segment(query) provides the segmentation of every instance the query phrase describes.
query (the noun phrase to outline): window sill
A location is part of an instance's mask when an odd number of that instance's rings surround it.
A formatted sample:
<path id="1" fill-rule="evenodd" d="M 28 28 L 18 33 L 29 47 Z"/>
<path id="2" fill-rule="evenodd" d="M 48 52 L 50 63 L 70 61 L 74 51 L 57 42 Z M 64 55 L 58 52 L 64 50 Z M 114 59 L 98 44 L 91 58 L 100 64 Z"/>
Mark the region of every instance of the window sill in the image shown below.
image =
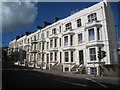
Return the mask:
<path id="1" fill-rule="evenodd" d="M 105 61 L 89 61 L 86 63 L 90 64 L 94 64 L 105 63 Z"/>
<path id="2" fill-rule="evenodd" d="M 64 62 L 64 64 L 75 64 L 75 62 Z"/>

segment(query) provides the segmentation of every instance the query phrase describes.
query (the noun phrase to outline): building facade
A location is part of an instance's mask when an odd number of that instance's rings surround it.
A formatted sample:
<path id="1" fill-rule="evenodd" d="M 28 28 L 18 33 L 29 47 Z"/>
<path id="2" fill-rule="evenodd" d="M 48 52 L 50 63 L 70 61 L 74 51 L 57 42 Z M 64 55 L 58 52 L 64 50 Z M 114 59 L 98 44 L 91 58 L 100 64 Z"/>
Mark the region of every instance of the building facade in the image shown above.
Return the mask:
<path id="1" fill-rule="evenodd" d="M 103 65 L 117 64 L 118 62 L 117 55 L 116 50 L 117 52 L 117 46 L 114 23 L 113 16 L 109 3 L 105 1 L 102 1 L 92 6 L 78 11 L 74 14 L 64 19 L 59 20 L 50 25 L 47 26 L 43 28 L 40 28 L 35 32 L 28 35 L 25 35 L 21 37 L 14 42 L 13 41 L 9 43 L 9 47 L 10 49 L 15 45 L 12 43 L 17 43 L 16 47 L 18 51 L 22 50 L 26 52 L 26 56 L 23 61 L 22 65 L 26 65 L 30 67 L 40 68 L 45 69 L 50 69 L 62 71 L 64 72 L 69 71 L 83 73 L 91 74 L 95 74 L 99 75 L 101 73 L 100 70 L 100 66 Z M 106 57 L 100 60 L 98 57 L 98 53 L 99 49 L 106 52 Z"/>

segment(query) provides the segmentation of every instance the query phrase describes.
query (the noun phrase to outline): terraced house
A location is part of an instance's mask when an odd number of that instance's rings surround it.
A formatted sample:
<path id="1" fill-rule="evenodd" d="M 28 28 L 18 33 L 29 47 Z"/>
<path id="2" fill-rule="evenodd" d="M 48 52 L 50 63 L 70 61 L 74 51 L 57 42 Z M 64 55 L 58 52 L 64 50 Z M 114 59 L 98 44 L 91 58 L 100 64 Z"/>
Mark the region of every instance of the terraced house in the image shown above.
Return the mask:
<path id="1" fill-rule="evenodd" d="M 116 53 L 117 47 L 115 29 L 113 15 L 110 7 L 110 3 L 106 2 L 107 1 L 102 1 L 92 6 L 78 11 L 70 16 L 67 17 L 63 19 L 60 19 L 55 17 L 54 20 L 55 21 L 53 24 L 46 22 L 44 22 L 44 28 L 37 26 L 38 30 L 35 32 L 30 33 L 26 32 L 26 34 L 18 38 L 17 38 L 9 43 L 9 50 L 14 49 L 15 49 L 22 54 L 19 55 L 25 55 L 20 57 L 16 63 L 17 64 L 21 65 L 38 68 L 45 69 L 57 70 L 65 72 L 75 72 L 91 74 L 95 74 L 99 75 L 101 72 L 100 73 L 101 68 L 99 68 L 103 65 L 113 65 L 118 63 L 117 55 Z M 107 56 L 101 59 L 98 58 L 98 51 L 101 51 L 100 50 L 105 52 Z M 23 62 L 20 64 L 18 63 L 21 61 Z"/>

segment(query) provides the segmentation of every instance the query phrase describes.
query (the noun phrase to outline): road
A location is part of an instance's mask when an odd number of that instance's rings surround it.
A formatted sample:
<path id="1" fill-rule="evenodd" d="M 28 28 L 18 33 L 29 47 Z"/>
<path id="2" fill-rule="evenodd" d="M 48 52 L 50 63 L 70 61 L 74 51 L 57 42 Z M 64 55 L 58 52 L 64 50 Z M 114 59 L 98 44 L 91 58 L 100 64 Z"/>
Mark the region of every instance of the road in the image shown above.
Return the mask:
<path id="1" fill-rule="evenodd" d="M 7 88 L 82 88 L 82 90 L 85 90 L 89 88 L 116 88 L 116 90 L 117 90 L 117 86 L 109 84 L 105 84 L 94 81 L 89 79 L 90 78 L 83 79 L 67 78 L 69 77 L 58 76 L 46 73 L 40 72 L 35 71 L 26 69 L 22 67 L 14 66 L 13 68 L 5 69 L 3 69 L 3 79 L 2 77 L 3 90 L 10 90 Z"/>

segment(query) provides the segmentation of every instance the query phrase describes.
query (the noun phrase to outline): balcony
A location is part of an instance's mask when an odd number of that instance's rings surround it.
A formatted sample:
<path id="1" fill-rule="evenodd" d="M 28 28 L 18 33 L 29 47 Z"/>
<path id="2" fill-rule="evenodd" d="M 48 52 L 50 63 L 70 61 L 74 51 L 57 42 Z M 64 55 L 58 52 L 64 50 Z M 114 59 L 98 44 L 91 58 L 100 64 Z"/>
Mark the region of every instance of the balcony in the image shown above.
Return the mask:
<path id="1" fill-rule="evenodd" d="M 58 51 L 58 48 L 57 47 L 53 47 L 48 50 L 52 51 Z"/>
<path id="2" fill-rule="evenodd" d="M 38 43 L 38 40 L 35 39 L 31 41 L 32 45 L 34 43 Z"/>
<path id="3" fill-rule="evenodd" d="M 29 52 L 34 53 L 38 53 L 38 50 L 32 50 Z"/>
<path id="4" fill-rule="evenodd" d="M 58 34 L 51 34 L 49 38 L 50 39 L 54 38 L 58 38 Z"/>
<path id="5" fill-rule="evenodd" d="M 94 20 L 96 21 L 88 22 L 86 24 L 85 29 L 92 27 L 98 27 L 98 28 L 102 27 L 102 25 L 99 20 Z"/>
<path id="6" fill-rule="evenodd" d="M 38 53 L 39 55 L 41 53 L 46 54 L 45 50 L 41 51 L 43 50 L 39 50 Z"/>
<path id="7" fill-rule="evenodd" d="M 46 42 L 46 40 L 44 39 L 39 39 L 38 42 Z"/>
<path id="8" fill-rule="evenodd" d="M 25 43 L 25 46 L 30 46 L 30 43 Z"/>
<path id="9" fill-rule="evenodd" d="M 70 50 L 75 50 L 75 47 L 71 46 L 65 46 L 64 48 L 63 46 L 63 51 Z"/>
<path id="10" fill-rule="evenodd" d="M 63 33 L 63 37 L 65 35 L 71 35 L 75 34 L 75 31 L 72 29 L 67 29 L 69 30 L 65 30 Z"/>
<path id="11" fill-rule="evenodd" d="M 103 41 L 91 41 L 87 43 L 86 42 L 86 47 L 97 46 L 101 47 L 105 45 L 104 44 Z"/>

